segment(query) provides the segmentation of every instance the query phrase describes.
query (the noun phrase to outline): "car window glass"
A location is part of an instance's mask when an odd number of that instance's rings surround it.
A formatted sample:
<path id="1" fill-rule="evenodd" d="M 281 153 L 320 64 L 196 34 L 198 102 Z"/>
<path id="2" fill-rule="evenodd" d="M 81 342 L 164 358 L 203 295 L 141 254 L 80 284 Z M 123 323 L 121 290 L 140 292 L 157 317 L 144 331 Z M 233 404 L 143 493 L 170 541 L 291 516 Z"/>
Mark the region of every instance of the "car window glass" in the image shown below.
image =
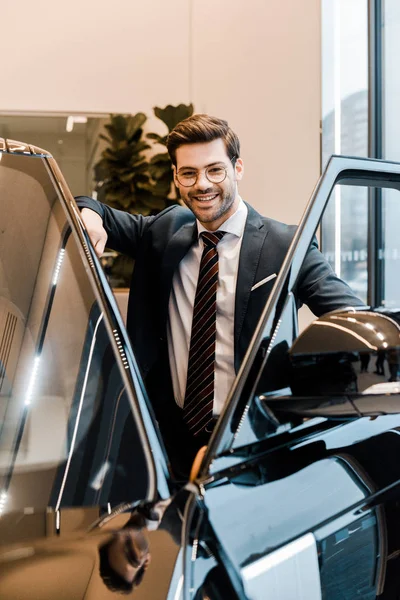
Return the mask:
<path id="1" fill-rule="evenodd" d="M 43 161 L 36 157 L 11 156 L 4 154 L 0 163 L 0 477 L 3 512 L 29 507 L 93 505 L 112 506 L 123 501 L 145 498 L 147 492 L 148 476 L 144 454 L 121 374 L 122 362 L 116 358 L 106 324 L 106 318 L 94 294 L 77 242 Z"/>

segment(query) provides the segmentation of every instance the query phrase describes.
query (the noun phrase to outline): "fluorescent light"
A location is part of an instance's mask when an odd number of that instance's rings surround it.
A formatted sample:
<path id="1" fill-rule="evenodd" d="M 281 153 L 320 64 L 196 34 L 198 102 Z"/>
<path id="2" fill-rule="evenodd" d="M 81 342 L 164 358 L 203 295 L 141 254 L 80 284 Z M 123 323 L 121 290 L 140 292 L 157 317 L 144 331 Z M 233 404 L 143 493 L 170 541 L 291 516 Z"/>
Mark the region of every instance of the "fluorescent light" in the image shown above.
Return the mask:
<path id="1" fill-rule="evenodd" d="M 4 490 L 0 495 L 0 515 L 3 513 L 7 499 L 8 497 L 6 492 Z"/>
<path id="2" fill-rule="evenodd" d="M 62 262 L 65 254 L 65 249 L 61 249 L 59 253 L 53 277 L 53 285 L 56 285 L 58 280 L 59 274 L 61 267 Z"/>
<path id="3" fill-rule="evenodd" d="M 74 124 L 73 118 L 74 117 L 70 116 L 67 118 L 66 127 L 66 131 L 68 132 L 72 132 Z"/>
<path id="4" fill-rule="evenodd" d="M 74 127 L 74 124 L 83 124 L 87 123 L 87 117 L 85 116 L 81 116 L 77 115 L 75 116 L 71 115 L 67 117 L 66 127 L 66 131 L 68 132 L 72 132 Z"/>
<path id="5" fill-rule="evenodd" d="M 34 360 L 31 376 L 29 383 L 28 388 L 26 395 L 24 404 L 26 405 L 24 406 L 29 406 L 31 402 L 34 387 L 37 376 L 38 369 L 40 360 L 40 356 L 36 356 Z"/>
<path id="6" fill-rule="evenodd" d="M 109 461 L 105 461 L 100 467 L 98 471 L 93 478 L 93 480 L 90 485 L 94 490 L 99 491 L 101 488 L 107 475 L 110 470 L 111 466 Z"/>

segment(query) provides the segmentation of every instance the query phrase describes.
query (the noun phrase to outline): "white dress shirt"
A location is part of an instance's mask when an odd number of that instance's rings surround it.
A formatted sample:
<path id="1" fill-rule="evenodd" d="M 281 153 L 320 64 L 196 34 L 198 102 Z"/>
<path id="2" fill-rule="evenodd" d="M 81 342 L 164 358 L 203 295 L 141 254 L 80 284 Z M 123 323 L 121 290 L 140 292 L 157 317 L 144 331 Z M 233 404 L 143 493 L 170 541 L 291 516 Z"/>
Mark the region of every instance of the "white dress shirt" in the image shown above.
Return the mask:
<path id="1" fill-rule="evenodd" d="M 219 276 L 217 294 L 215 379 L 213 413 L 219 415 L 235 377 L 234 364 L 234 320 L 235 298 L 241 245 L 248 211 L 241 198 L 236 212 L 222 224 L 219 230 L 227 232 L 217 246 L 219 259 Z M 183 408 L 186 385 L 188 361 L 194 302 L 201 258 L 204 246 L 200 233 L 207 230 L 197 220 L 198 242 L 193 244 L 181 262 L 173 277 L 172 288 L 169 300 L 169 315 L 167 332 L 170 368 L 175 399 L 179 406 Z"/>

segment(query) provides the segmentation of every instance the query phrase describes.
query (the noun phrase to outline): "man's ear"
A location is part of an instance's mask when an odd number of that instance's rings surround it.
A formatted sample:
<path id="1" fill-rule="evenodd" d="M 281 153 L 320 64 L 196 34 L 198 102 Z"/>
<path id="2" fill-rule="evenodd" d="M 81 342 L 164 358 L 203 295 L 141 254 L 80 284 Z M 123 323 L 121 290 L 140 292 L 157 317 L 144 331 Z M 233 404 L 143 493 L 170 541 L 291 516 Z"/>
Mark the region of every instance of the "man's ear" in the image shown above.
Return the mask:
<path id="1" fill-rule="evenodd" d="M 236 159 L 235 166 L 235 175 L 236 181 L 240 181 L 242 179 L 244 172 L 244 166 L 243 161 L 240 157 Z"/>

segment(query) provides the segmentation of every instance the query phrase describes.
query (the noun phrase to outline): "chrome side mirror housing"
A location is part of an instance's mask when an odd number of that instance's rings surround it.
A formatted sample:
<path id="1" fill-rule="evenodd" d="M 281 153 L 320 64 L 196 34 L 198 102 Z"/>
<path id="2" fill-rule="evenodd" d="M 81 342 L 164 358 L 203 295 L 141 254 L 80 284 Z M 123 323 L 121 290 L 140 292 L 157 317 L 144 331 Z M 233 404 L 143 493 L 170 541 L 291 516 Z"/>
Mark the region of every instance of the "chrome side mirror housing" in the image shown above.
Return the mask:
<path id="1" fill-rule="evenodd" d="M 305 418 L 322 417 L 334 419 L 356 419 L 360 417 L 374 417 L 379 415 L 400 413 L 400 310 L 350 308 L 329 313 L 317 319 L 297 338 L 288 352 L 289 365 L 287 369 L 290 386 L 278 393 L 273 392 L 260 396 L 260 402 L 263 408 L 272 412 L 279 422 L 285 421 L 298 422 Z"/>
<path id="2" fill-rule="evenodd" d="M 355 393 L 363 393 L 369 388 L 389 382 L 394 383 L 400 379 L 400 311 L 376 310 L 350 308 L 329 313 L 315 320 L 295 341 L 289 351 L 291 369 L 290 386 L 294 396 L 320 396 Z"/>

